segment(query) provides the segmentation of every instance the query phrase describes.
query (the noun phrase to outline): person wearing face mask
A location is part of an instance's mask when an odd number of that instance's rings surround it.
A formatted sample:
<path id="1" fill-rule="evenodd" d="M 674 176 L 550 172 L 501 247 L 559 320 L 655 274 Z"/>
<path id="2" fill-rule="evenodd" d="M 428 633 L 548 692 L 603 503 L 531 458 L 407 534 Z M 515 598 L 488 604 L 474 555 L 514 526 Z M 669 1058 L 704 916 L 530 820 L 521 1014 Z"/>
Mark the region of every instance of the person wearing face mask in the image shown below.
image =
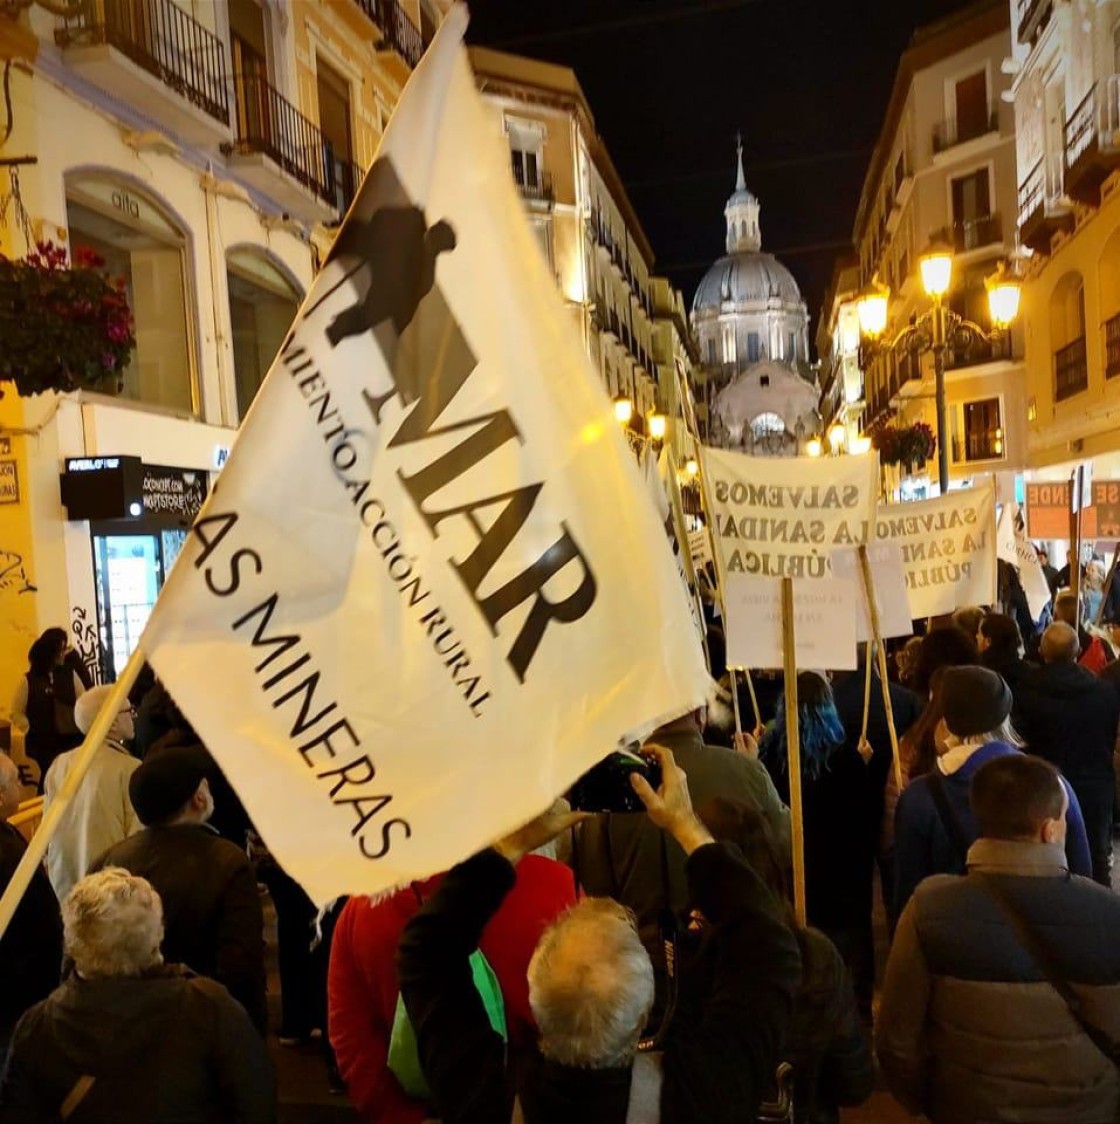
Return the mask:
<path id="1" fill-rule="evenodd" d="M 88 871 L 93 860 L 110 847 L 139 831 L 141 826 L 129 796 L 129 783 L 139 764 L 125 746 L 134 733 L 131 709 L 125 704 L 116 716 L 70 804 L 69 809 L 48 845 L 46 860 L 47 873 L 60 902 Z M 92 688 L 76 699 L 73 721 L 82 735 L 86 734 L 113 688 L 106 685 Z M 72 749 L 57 756 L 47 772 L 44 783 L 45 810 L 49 809 L 64 785 L 80 750 Z"/>
<path id="2" fill-rule="evenodd" d="M 217 980 L 240 1002 L 262 1035 L 267 1029 L 263 926 L 263 915 L 255 874 L 244 850 L 222 838 L 209 822 L 215 808 L 208 778 L 213 762 L 202 746 L 173 746 L 149 755 L 132 776 L 128 791 L 144 830 L 107 849 L 93 865 L 91 871 L 118 866 L 149 881 L 163 902 L 165 931 L 161 949 L 165 962 L 184 964 L 196 973 Z"/>
<path id="3" fill-rule="evenodd" d="M 934 738 L 939 756 L 931 772 L 914 780 L 900 797 L 896 811 L 895 827 L 896 909 L 900 914 L 923 879 L 935 874 L 964 874 L 968 849 L 979 835 L 969 802 L 969 786 L 975 773 L 991 759 L 1021 754 L 1021 742 L 1011 724 L 1012 692 L 996 672 L 976 665 L 944 669 L 940 685 L 943 717 Z M 1084 820 L 1077 799 L 1068 781 L 1061 778 L 1068 797 L 1066 849 L 1070 873 L 1090 877 L 1093 873 Z"/>

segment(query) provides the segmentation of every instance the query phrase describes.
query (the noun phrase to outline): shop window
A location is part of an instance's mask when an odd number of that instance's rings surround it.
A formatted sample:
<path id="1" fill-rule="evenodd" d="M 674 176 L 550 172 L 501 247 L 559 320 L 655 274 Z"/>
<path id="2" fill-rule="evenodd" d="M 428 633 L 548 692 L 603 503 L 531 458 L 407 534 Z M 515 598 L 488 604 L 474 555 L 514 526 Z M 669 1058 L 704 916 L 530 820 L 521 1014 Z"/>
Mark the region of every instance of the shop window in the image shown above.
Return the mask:
<path id="1" fill-rule="evenodd" d="M 1004 431 L 1002 425 L 1001 406 L 998 397 L 967 403 L 963 405 L 964 435 L 963 459 L 969 462 L 1002 459 L 1005 454 Z"/>
<path id="2" fill-rule="evenodd" d="M 235 248 L 227 255 L 227 271 L 238 416 L 243 418 L 265 377 L 297 313 L 300 296 L 279 270 L 260 252 Z"/>
<path id="3" fill-rule="evenodd" d="M 111 275 L 123 278 L 135 321 L 137 347 L 118 387 L 100 385 L 98 389 L 125 398 L 186 413 L 196 412 L 191 337 L 196 315 L 186 276 L 185 236 L 152 201 L 132 187 L 124 187 L 107 180 L 84 180 L 67 184 L 67 213 L 71 250 L 88 249 L 103 258 Z"/>

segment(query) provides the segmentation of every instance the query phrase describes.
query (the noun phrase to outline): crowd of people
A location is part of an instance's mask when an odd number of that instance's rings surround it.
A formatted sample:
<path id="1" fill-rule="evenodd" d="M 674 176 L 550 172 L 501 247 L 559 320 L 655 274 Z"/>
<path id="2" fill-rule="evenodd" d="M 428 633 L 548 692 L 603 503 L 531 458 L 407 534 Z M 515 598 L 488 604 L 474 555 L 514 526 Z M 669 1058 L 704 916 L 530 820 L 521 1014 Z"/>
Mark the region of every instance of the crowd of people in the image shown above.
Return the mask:
<path id="1" fill-rule="evenodd" d="M 644 748 L 660 769 L 656 789 L 637 772 L 626 779 L 644 812 L 574 812 L 565 801 L 451 870 L 375 899 L 356 896 L 318 912 L 257 838 L 238 798 L 162 685 L 148 672 L 116 716 L 0 945 L 0 1116 L 6 1121 L 274 1121 L 277 1081 L 269 1059 L 265 951 L 266 903 L 276 912 L 282 1044 L 323 1043 L 327 1075 L 366 1121 L 738 1121 L 838 1122 L 841 1107 L 864 1103 L 880 1078 L 902 1105 L 939 1123 L 1120 1120 L 1120 900 L 1111 893 L 1120 671 L 1092 600 L 1058 590 L 1041 622 L 1022 623 L 1022 612 L 964 608 L 893 651 L 887 694 L 898 741 L 897 772 L 882 684 L 865 650 L 854 673 L 800 671 L 797 682 L 806 918 L 793 910 L 788 729 L 781 676 L 756 676 L 754 696 L 724 672 L 718 620 L 708 621 L 715 682 L 710 703 L 652 732 Z M 14 711 L 49 809 L 110 690 L 79 674 L 62 630 L 50 630 L 33 645 Z M 0 753 L 0 885 L 6 885 L 27 845 L 9 821 L 19 808 L 20 778 L 12 758 Z M 875 921 L 880 900 L 890 943 L 886 962 L 876 963 Z M 733 731 L 728 691 L 739 690 L 747 732 Z"/>

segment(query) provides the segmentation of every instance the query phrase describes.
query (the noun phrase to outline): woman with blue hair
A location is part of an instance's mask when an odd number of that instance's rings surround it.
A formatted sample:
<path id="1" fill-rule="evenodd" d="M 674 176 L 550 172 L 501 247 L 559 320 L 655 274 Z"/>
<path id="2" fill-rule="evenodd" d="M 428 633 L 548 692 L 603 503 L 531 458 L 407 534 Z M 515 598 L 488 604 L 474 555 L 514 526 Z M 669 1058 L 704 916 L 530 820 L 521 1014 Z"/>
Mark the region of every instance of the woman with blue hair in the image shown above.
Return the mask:
<path id="1" fill-rule="evenodd" d="M 873 776 L 857 748 L 846 737 L 827 679 L 814 672 L 800 672 L 797 677 L 808 923 L 832 938 L 856 980 L 865 977 L 874 967 L 861 962 L 873 946 L 870 937 L 872 902 L 870 892 L 879 828 Z M 784 699 L 778 705 L 777 718 L 761 739 L 759 753 L 784 801 L 789 804 L 789 761 Z M 869 1020 L 870 1010 L 861 1011 Z"/>

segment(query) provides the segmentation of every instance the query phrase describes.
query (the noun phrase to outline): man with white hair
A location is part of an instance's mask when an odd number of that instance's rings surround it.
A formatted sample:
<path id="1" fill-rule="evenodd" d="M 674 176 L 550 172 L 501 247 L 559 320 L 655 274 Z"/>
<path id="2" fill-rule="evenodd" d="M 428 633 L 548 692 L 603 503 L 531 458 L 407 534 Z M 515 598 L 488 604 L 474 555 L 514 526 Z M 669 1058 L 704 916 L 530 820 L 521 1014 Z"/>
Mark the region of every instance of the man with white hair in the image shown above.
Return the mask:
<path id="1" fill-rule="evenodd" d="M 0 1092 L 0 1117 L 8 1124 L 28 1124 L 51 1120 L 126 1120 L 133 1124 L 160 1124 L 167 1121 L 237 1121 L 241 1124 L 271 1124 L 275 1119 L 275 1084 L 266 1048 L 243 1009 L 222 986 L 179 965 L 164 965 L 160 951 L 163 927 L 161 900 L 147 881 L 118 868 L 108 868 L 79 881 L 62 905 L 65 951 L 75 967 L 65 982 L 21 1019 L 13 1037 Z"/>
<path id="2" fill-rule="evenodd" d="M 659 759 L 663 780 L 658 793 L 637 775 L 630 778 L 652 821 L 688 854 L 687 871 L 693 907 L 705 921 L 705 941 L 693 988 L 685 988 L 658 1055 L 637 1050 L 654 998 L 653 969 L 630 913 L 614 901 L 591 897 L 576 905 L 544 932 L 528 969 L 530 1001 L 540 1038 L 528 1055 L 507 1060 L 504 1039 L 494 1031 L 472 979 L 470 957 L 485 926 L 515 882 L 514 866 L 532 850 L 581 818 L 548 813 L 455 868 L 404 932 L 397 957 L 401 993 L 416 1034 L 421 1066 L 433 1095 L 434 1113 L 445 1123 L 522 1120 L 527 1124 L 729 1122 L 753 1119 L 774 1072 L 800 974 L 797 940 L 782 921 L 781 908 L 734 848 L 717 843 L 693 812 L 686 775 L 667 749 L 650 747 Z"/>
<path id="3" fill-rule="evenodd" d="M 62 936 L 58 902 L 41 866 L 36 871 L 6 931 L 0 939 L 0 1059 L 6 1052 L 8 1041 L 17 1021 L 28 1008 L 47 995 L 58 984 L 62 955 Z M 7 887 L 26 850 L 26 843 L 20 831 L 8 822 L 19 808 L 22 787 L 18 769 L 11 757 L 0 751 L 0 894 Z"/>
<path id="4" fill-rule="evenodd" d="M 134 735 L 131 708 L 125 700 L 70 804 L 69 809 L 49 843 L 46 858 L 47 871 L 58 899 L 62 901 L 76 882 L 86 874 L 94 860 L 110 847 L 141 829 L 129 796 L 129 780 L 140 763 L 123 744 Z M 85 735 L 113 689 L 109 685 L 95 687 L 81 695 L 74 706 L 74 720 L 80 732 Z M 48 809 L 62 788 L 80 750 L 74 749 L 61 754 L 55 759 L 47 773 L 44 786 L 45 808 Z"/>

